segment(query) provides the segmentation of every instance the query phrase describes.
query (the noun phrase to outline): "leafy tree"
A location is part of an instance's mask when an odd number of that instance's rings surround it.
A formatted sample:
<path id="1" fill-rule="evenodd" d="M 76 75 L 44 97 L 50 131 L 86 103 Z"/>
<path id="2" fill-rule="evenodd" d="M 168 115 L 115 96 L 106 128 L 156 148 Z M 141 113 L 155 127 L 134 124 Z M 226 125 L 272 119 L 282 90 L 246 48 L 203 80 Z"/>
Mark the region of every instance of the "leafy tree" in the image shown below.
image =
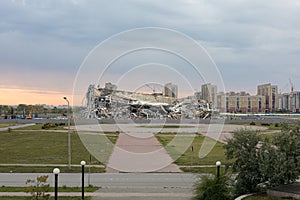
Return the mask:
<path id="1" fill-rule="evenodd" d="M 194 191 L 195 197 L 194 195 L 194 200 L 228 200 L 232 199 L 231 193 L 230 190 L 229 178 L 226 176 L 215 177 L 209 176 L 201 176 L 194 186 Z"/>
<path id="2" fill-rule="evenodd" d="M 236 193 L 241 194 L 255 192 L 260 189 L 256 186 L 261 183 L 265 184 L 268 186 L 276 186 L 282 184 L 286 184 L 294 182 L 300 176 L 300 124 L 295 125 L 281 124 L 282 130 L 280 134 L 276 135 L 271 139 L 266 138 L 263 141 L 257 131 L 247 130 L 240 130 L 235 132 L 233 138 L 228 140 L 225 146 L 227 159 L 235 159 L 233 166 L 234 171 L 238 173 L 236 180 Z"/>

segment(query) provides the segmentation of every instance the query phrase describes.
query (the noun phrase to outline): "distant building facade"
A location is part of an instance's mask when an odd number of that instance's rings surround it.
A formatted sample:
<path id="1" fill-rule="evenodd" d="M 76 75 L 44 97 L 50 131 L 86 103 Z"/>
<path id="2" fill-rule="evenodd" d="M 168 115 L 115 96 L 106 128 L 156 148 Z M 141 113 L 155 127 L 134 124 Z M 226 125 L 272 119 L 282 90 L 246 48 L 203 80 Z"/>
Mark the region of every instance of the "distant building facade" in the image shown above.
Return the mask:
<path id="1" fill-rule="evenodd" d="M 292 91 L 294 92 L 281 94 L 279 96 L 279 101 L 278 99 L 279 104 L 278 109 L 279 111 L 288 112 L 300 112 L 300 91 Z"/>
<path id="2" fill-rule="evenodd" d="M 201 91 L 202 99 L 206 101 L 208 101 L 206 102 L 212 104 L 213 107 L 215 107 L 217 106 L 217 86 L 210 83 L 206 83 L 208 84 L 203 84 L 201 87 Z"/>
<path id="3" fill-rule="evenodd" d="M 261 95 L 259 95 L 253 96 L 245 92 L 236 93 L 234 92 L 230 92 L 225 94 L 223 93 L 219 93 L 217 97 L 217 108 L 218 108 L 220 112 L 239 113 L 261 113 L 265 112 L 266 105 L 265 102 L 265 97 Z"/>
<path id="4" fill-rule="evenodd" d="M 166 83 L 168 84 L 165 84 L 164 89 L 164 96 L 169 97 L 177 98 L 178 96 L 178 86 L 174 84 L 170 83 Z"/>
<path id="5" fill-rule="evenodd" d="M 195 91 L 194 96 L 197 100 L 201 100 L 202 98 L 202 93 L 200 92 L 196 92 Z"/>
<path id="6" fill-rule="evenodd" d="M 278 87 L 275 85 L 271 85 L 271 83 L 267 83 L 267 84 L 258 85 L 257 88 L 257 95 L 260 95 L 265 97 L 266 110 L 264 111 L 269 112 L 276 112 L 278 109 L 278 103 L 279 105 L 278 96 Z"/>

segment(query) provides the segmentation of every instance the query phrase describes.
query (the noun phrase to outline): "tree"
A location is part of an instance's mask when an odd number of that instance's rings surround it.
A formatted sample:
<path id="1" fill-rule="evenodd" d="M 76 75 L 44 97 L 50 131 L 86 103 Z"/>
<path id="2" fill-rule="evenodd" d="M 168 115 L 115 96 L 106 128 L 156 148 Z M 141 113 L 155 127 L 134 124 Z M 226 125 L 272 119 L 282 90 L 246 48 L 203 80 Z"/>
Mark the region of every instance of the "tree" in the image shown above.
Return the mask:
<path id="1" fill-rule="evenodd" d="M 42 199 L 49 199 L 50 196 L 51 195 L 46 193 L 49 192 L 50 188 L 49 184 L 45 184 L 47 183 L 48 176 L 40 176 L 35 179 L 37 180 L 33 179 L 28 179 L 26 182 L 26 184 L 30 184 L 31 185 L 26 188 L 26 193 L 30 193 L 35 200 Z"/>
<path id="2" fill-rule="evenodd" d="M 248 130 L 244 130 L 235 131 L 232 139 L 229 139 L 224 147 L 226 149 L 226 153 L 227 159 L 235 159 L 233 166 L 233 171 L 238 173 L 236 179 L 237 183 L 236 184 L 236 188 L 237 194 L 243 194 L 257 191 L 257 184 L 261 183 L 261 174 L 258 170 L 259 166 L 259 160 L 257 154 L 258 146 L 260 139 L 259 135 L 257 131 Z"/>
<path id="3" fill-rule="evenodd" d="M 229 178 L 226 176 L 222 176 L 218 177 L 214 176 L 215 177 L 209 176 L 201 176 L 194 186 L 194 191 L 195 197 L 194 195 L 194 200 L 228 200 L 232 199 L 231 193 L 230 190 Z"/>
<path id="4" fill-rule="evenodd" d="M 226 150 L 226 155 L 228 159 L 234 159 L 233 166 L 233 170 L 238 173 L 236 179 L 236 192 L 238 195 L 248 193 L 256 192 L 260 189 L 256 186 L 261 183 L 270 186 L 276 186 L 282 184 L 286 184 L 294 182 L 300 176 L 300 124 L 292 125 L 282 124 L 282 130 L 280 134 L 274 136 L 270 139 L 268 138 L 262 139 L 257 131 L 247 130 L 241 130 L 234 132 L 233 138 L 228 140 L 226 145 L 223 146 Z"/>

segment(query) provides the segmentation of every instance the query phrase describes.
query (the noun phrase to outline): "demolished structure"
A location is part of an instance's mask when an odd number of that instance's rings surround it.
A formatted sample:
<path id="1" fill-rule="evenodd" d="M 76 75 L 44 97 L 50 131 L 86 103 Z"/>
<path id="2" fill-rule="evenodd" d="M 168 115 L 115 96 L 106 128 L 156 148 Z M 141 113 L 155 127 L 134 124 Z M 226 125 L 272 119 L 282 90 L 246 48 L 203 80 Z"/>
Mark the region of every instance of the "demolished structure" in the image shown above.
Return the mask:
<path id="1" fill-rule="evenodd" d="M 155 93 L 147 94 L 135 92 L 119 91 L 115 85 L 108 83 L 105 88 L 97 87 L 94 85 L 89 86 L 86 96 L 87 102 L 86 109 L 84 113 L 84 117 L 88 118 L 105 119 L 103 118 L 124 119 L 198 119 L 204 119 L 212 116 L 213 111 L 209 104 L 192 97 L 180 98 L 166 96 L 162 93 Z"/>

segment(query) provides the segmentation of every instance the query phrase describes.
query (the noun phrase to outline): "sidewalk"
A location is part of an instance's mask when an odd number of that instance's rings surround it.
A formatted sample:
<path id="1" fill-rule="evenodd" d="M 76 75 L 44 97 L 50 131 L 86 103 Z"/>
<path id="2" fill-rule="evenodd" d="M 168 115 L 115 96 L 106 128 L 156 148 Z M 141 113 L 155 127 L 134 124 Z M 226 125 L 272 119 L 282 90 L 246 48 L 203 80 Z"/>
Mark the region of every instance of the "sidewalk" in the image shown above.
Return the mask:
<path id="1" fill-rule="evenodd" d="M 181 172 L 178 166 L 174 164 L 172 159 L 165 149 L 156 138 L 153 133 L 120 133 L 119 137 L 112 153 L 109 159 L 106 170 L 108 173 L 113 172 Z"/>
<path id="2" fill-rule="evenodd" d="M 167 200 L 171 199 L 180 200 L 190 200 L 193 194 L 192 189 L 174 188 L 102 188 L 97 191 L 92 193 L 86 191 L 85 196 L 93 197 L 93 200 L 113 200 L 118 199 L 123 200 L 140 199 L 149 200 L 147 199 Z M 15 193 L 13 192 L 0 192 L 0 196 L 29 196 L 31 195 L 26 193 L 20 192 Z M 81 192 L 58 192 L 58 196 L 81 196 Z M 48 193 L 53 197 L 54 193 Z"/>
<path id="3" fill-rule="evenodd" d="M 25 124 L 19 125 L 11 126 L 0 128 L 0 131 L 6 131 L 10 128 L 11 129 L 16 129 L 26 127 L 35 125 L 35 123 L 30 123 L 32 124 Z"/>
<path id="4" fill-rule="evenodd" d="M 29 167 L 68 167 L 68 164 L 16 164 L 11 163 L 7 164 L 0 164 L 0 168 L 1 166 L 8 167 L 18 166 Z M 85 165 L 85 167 L 103 168 L 105 168 L 105 166 L 103 165 Z M 71 167 L 81 167 L 81 165 L 79 164 L 72 164 Z"/>

